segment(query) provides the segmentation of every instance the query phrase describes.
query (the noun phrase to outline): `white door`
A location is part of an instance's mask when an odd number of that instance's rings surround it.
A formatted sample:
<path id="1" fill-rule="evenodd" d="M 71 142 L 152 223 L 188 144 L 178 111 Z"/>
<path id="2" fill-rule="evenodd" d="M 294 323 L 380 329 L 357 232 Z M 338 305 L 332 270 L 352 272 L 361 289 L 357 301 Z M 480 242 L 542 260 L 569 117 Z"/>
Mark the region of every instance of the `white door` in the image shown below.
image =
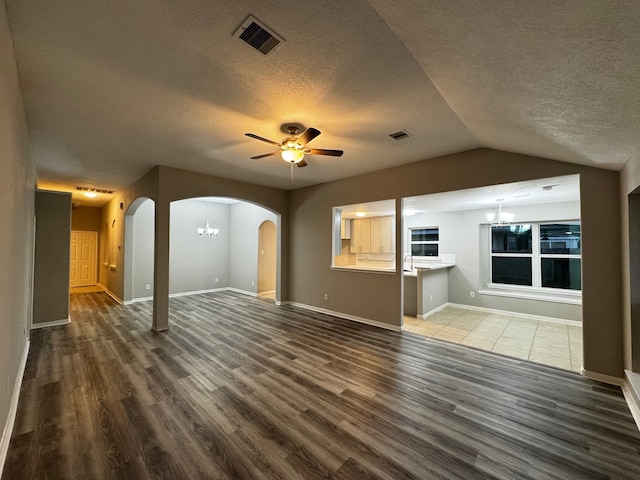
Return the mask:
<path id="1" fill-rule="evenodd" d="M 97 256 L 96 258 L 97 242 L 97 232 L 79 231 L 71 231 L 70 262 L 70 287 L 74 287 L 95 285 L 97 281 L 96 274 Z"/>
<path id="2" fill-rule="evenodd" d="M 259 250 L 258 255 L 258 295 L 262 297 L 275 298 L 276 288 L 277 250 L 277 236 L 276 227 L 273 222 L 266 220 L 260 225 L 259 229 L 258 246 Z"/>

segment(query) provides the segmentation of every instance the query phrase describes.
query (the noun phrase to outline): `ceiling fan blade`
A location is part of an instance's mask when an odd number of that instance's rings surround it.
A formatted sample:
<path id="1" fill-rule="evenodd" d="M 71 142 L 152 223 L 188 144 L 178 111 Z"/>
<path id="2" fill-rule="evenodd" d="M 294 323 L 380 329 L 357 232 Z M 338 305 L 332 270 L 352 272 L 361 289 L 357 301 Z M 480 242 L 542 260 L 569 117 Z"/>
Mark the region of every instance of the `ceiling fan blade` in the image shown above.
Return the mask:
<path id="1" fill-rule="evenodd" d="M 304 167 L 308 165 L 306 161 L 303 159 L 296 163 L 296 164 L 299 168 Z"/>
<path id="2" fill-rule="evenodd" d="M 276 142 L 259 136 L 251 133 L 245 133 L 246 136 L 265 142 L 273 145 L 280 146 L 281 144 Z"/>
<path id="3" fill-rule="evenodd" d="M 341 156 L 343 155 L 343 151 L 339 150 L 321 149 L 308 149 L 310 150 L 305 150 L 305 153 L 307 153 L 315 155 L 322 155 L 337 156 Z"/>
<path id="4" fill-rule="evenodd" d="M 304 146 L 309 142 L 321 134 L 321 132 L 313 127 L 309 127 L 298 137 L 297 141 L 300 145 Z"/>
<path id="5" fill-rule="evenodd" d="M 275 151 L 277 152 L 273 152 L 256 156 L 250 157 L 250 159 L 259 159 L 263 158 L 280 154 L 280 151 Z"/>

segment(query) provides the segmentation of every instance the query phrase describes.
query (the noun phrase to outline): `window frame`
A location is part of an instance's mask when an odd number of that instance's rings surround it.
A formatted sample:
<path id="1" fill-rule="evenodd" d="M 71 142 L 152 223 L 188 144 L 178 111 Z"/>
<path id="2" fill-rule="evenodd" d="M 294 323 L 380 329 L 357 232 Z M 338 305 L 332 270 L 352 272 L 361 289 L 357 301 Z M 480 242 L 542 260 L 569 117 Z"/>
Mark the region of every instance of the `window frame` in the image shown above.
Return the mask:
<path id="1" fill-rule="evenodd" d="M 532 238 L 531 253 L 493 253 L 492 237 L 493 229 L 496 225 L 489 225 L 488 233 L 489 237 L 488 245 L 489 253 L 489 260 L 488 264 L 489 270 L 489 282 L 487 286 L 491 288 L 529 292 L 553 293 L 574 296 L 581 296 L 582 290 L 582 278 L 580 284 L 581 289 L 576 289 L 556 287 L 546 287 L 542 286 L 542 261 L 544 258 L 559 259 L 576 259 L 580 260 L 581 275 L 582 273 L 582 254 L 546 253 L 541 253 L 541 231 L 540 227 L 545 225 L 566 224 L 573 225 L 578 224 L 581 228 L 581 223 L 579 219 L 574 219 L 570 220 L 562 220 L 531 222 L 523 222 L 513 223 L 504 226 L 523 225 L 531 225 Z M 531 258 L 531 286 L 526 285 L 493 282 L 493 257 Z M 580 252 L 582 251 L 580 241 Z"/>
<path id="2" fill-rule="evenodd" d="M 415 258 L 432 258 L 440 256 L 440 235 L 439 226 L 429 225 L 431 226 L 422 226 L 408 227 L 408 254 Z M 437 234 L 438 240 L 427 240 L 413 241 L 413 230 L 436 230 Z M 436 255 L 413 255 L 413 245 L 436 245 Z"/>

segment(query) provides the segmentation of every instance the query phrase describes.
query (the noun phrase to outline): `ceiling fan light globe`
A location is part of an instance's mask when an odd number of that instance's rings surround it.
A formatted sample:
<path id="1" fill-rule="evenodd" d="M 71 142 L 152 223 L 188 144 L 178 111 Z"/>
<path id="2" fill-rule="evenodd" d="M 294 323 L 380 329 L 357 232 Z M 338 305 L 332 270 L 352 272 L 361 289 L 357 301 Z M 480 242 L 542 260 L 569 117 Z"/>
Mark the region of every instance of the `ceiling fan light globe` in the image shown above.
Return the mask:
<path id="1" fill-rule="evenodd" d="M 281 152 L 282 159 L 290 163 L 297 163 L 301 161 L 304 157 L 304 153 L 302 150 L 298 150 L 294 148 L 295 149 L 286 149 Z"/>

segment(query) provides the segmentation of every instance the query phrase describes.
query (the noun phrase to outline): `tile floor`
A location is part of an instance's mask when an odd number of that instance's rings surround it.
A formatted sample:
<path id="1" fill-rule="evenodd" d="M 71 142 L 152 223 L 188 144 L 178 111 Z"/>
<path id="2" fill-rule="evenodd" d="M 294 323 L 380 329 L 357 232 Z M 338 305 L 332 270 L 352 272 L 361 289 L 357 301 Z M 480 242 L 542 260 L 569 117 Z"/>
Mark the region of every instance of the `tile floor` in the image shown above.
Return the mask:
<path id="1" fill-rule="evenodd" d="M 452 307 L 447 307 L 425 319 L 404 316 L 404 330 L 418 334 L 455 343 L 577 372 L 581 372 L 582 362 L 582 325 L 572 325 L 483 312 Z"/>

